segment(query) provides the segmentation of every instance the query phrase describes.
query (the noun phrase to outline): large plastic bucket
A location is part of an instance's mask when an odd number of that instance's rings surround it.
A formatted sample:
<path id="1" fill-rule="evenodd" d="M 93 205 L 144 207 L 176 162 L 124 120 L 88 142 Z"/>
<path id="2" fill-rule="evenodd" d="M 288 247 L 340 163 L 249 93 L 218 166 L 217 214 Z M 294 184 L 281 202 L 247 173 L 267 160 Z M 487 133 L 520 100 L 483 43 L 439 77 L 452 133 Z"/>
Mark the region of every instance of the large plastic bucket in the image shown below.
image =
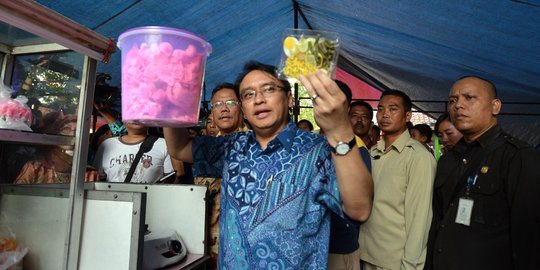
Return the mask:
<path id="1" fill-rule="evenodd" d="M 201 98 L 201 92 L 207 56 L 211 53 L 211 45 L 202 37 L 187 31 L 173 28 L 152 26 L 129 29 L 118 37 L 118 46 L 122 52 L 122 120 L 127 122 L 146 126 L 183 127 L 195 126 L 198 122 Z"/>

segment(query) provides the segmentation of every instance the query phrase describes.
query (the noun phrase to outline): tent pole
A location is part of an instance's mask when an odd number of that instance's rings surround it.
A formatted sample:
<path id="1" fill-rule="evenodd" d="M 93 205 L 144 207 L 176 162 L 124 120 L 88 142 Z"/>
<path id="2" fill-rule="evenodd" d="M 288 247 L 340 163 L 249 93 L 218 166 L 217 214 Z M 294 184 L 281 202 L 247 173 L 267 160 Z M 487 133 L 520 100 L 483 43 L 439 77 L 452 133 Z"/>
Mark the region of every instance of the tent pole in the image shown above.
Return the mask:
<path id="1" fill-rule="evenodd" d="M 293 117 L 293 121 L 297 124 L 299 120 L 298 119 L 300 108 L 299 94 L 298 87 L 299 89 L 298 83 L 295 83 L 294 86 L 294 98 Z"/>
<path id="2" fill-rule="evenodd" d="M 297 29 L 298 27 L 298 8 L 299 10 L 298 4 L 297 2 L 293 0 L 294 16 L 294 28 Z"/>
<path id="3" fill-rule="evenodd" d="M 312 26 L 310 24 L 304 14 L 300 8 L 298 2 L 297 4 L 296 0 L 292 0 L 294 9 L 295 11 L 295 16 L 297 16 L 296 12 L 298 12 L 307 26 L 310 30 L 313 30 Z M 297 28 L 297 22 L 295 25 L 295 28 Z"/>
<path id="4" fill-rule="evenodd" d="M 300 105 L 299 94 L 298 87 L 299 89 L 298 83 L 294 83 L 294 100 L 293 113 L 293 120 L 297 125 L 298 123 L 298 118 L 300 110 Z M 299 9 L 298 4 L 295 0 L 293 0 L 294 16 L 294 28 L 297 29 L 298 27 L 298 13 Z"/>
<path id="5" fill-rule="evenodd" d="M 294 102 L 293 111 L 293 121 L 298 124 L 298 119 L 300 111 L 300 104 L 299 91 L 299 87 L 298 83 L 294 83 L 294 97 L 293 104 Z M 292 0 L 293 4 L 294 14 L 294 28 L 297 29 L 298 27 L 298 15 L 300 14 L 304 22 L 307 26 L 309 29 L 313 30 L 312 26 L 310 24 L 304 14 L 300 8 L 298 3 L 296 0 Z"/>

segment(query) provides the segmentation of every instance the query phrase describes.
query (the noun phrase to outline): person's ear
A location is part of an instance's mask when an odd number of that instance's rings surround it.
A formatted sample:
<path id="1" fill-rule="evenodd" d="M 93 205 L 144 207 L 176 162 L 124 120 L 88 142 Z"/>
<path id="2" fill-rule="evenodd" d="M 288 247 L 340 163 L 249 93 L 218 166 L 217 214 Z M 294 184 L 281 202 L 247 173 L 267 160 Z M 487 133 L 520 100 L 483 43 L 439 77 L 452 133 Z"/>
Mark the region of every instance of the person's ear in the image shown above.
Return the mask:
<path id="1" fill-rule="evenodd" d="M 410 121 L 412 117 L 412 111 L 407 111 L 406 114 L 406 122 L 410 122 Z"/>
<path id="2" fill-rule="evenodd" d="M 288 107 L 292 109 L 293 107 L 293 99 L 291 91 L 288 91 Z"/>
<path id="3" fill-rule="evenodd" d="M 496 98 L 491 101 L 492 109 L 492 114 L 493 116 L 497 116 L 500 112 L 502 106 L 502 102 L 497 98 Z"/>

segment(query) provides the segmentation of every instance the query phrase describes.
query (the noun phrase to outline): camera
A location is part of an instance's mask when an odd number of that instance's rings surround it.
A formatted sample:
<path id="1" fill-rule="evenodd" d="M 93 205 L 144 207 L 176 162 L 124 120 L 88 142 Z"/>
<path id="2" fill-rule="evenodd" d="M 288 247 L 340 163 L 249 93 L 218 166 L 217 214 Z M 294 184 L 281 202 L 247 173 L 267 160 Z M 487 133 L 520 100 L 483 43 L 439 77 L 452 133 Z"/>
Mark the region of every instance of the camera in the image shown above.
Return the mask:
<path id="1" fill-rule="evenodd" d="M 106 82 L 112 78 L 109 74 L 102 73 L 98 73 L 96 78 L 96 82 L 94 98 L 94 103 L 99 103 L 101 102 L 110 104 L 114 104 L 121 99 L 121 92 L 119 88 L 111 86 Z"/>
<path id="2" fill-rule="evenodd" d="M 200 109 L 199 113 L 199 117 L 197 125 L 190 127 L 189 128 L 199 131 L 206 128 L 206 121 L 210 113 L 206 104 L 208 102 L 203 101 L 202 103 L 202 107 Z"/>

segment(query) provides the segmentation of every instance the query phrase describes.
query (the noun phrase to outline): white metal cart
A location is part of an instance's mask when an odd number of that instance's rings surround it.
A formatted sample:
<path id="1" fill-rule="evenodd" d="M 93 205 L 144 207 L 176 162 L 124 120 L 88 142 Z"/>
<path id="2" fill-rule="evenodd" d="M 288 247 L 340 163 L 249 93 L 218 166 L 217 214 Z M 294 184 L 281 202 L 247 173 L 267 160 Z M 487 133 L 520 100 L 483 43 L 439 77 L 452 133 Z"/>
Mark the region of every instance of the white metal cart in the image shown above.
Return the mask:
<path id="1" fill-rule="evenodd" d="M 3 83 L 26 95 L 34 98 L 30 105 L 33 112 L 45 113 L 52 109 L 61 114 L 72 114 L 77 117 L 76 133 L 72 136 L 40 132 L 44 124 L 34 121 L 34 132 L 0 129 L 0 162 L 2 167 L 0 175 L 0 225 L 12 228 L 16 232 L 17 240 L 30 248 L 24 262 L 26 269 L 141 269 L 143 239 L 146 225 L 158 230 L 169 229 L 177 231 L 183 238 L 188 250 L 187 259 L 169 269 L 192 269 L 200 266 L 209 258 L 206 252 L 206 187 L 187 185 L 160 185 L 84 183 L 88 151 L 89 132 L 97 65 L 98 61 L 108 62 L 108 55 L 114 51 L 116 45 L 111 40 L 35 2 L 26 0 L 19 1 L 9 0 L 0 2 L 0 77 Z M 13 185 L 14 178 L 21 164 L 14 161 L 20 157 L 31 159 L 30 151 L 15 151 L 20 148 L 60 145 L 74 146 L 69 183 L 57 184 Z"/>

